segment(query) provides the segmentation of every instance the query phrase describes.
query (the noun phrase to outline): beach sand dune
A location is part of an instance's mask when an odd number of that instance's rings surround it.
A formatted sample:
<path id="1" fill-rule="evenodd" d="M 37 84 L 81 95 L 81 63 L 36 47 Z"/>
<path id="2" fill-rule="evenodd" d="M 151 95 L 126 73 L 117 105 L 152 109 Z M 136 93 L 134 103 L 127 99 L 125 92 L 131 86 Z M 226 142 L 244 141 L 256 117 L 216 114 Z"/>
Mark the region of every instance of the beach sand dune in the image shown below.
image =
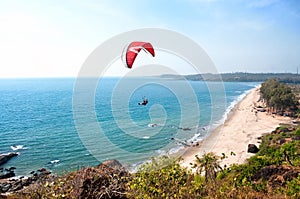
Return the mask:
<path id="1" fill-rule="evenodd" d="M 259 147 L 259 142 L 258 138 L 264 134 L 269 133 L 277 127 L 278 127 L 280 123 L 290 123 L 291 119 L 287 117 L 275 116 L 266 112 L 256 111 L 255 107 L 259 105 L 260 94 L 259 87 L 258 87 L 251 90 L 232 110 L 224 124 L 220 126 L 207 136 L 198 147 L 193 147 L 187 148 L 183 156 L 182 166 L 186 167 L 190 167 L 190 163 L 193 163 L 197 154 L 201 157 L 203 153 L 213 152 L 220 157 L 224 153 L 229 157 L 221 161 L 221 165 L 225 165 L 229 166 L 234 163 L 241 164 L 253 154 L 247 152 L 248 144 L 254 144 Z M 231 155 L 231 152 L 235 152 L 235 156 Z"/>

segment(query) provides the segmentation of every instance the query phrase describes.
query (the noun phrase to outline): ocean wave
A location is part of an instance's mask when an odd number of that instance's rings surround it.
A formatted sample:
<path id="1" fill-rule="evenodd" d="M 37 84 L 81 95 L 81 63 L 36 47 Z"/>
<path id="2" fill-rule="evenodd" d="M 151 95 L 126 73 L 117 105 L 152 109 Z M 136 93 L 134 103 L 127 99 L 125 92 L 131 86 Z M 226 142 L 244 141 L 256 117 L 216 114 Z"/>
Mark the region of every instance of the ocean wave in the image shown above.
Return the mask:
<path id="1" fill-rule="evenodd" d="M 208 126 L 209 132 L 211 132 L 218 127 L 223 124 L 224 124 L 233 109 L 241 100 L 245 98 L 247 94 L 251 92 L 252 89 L 257 87 L 257 86 L 245 91 L 241 94 L 236 97 L 229 105 L 225 110 L 224 114 L 222 115 L 221 119 L 218 120 L 214 122 Z"/>
<path id="2" fill-rule="evenodd" d="M 60 163 L 60 160 L 56 159 L 51 161 L 47 164 L 56 164 Z"/>
<path id="3" fill-rule="evenodd" d="M 200 133 L 196 133 L 192 138 L 187 141 L 192 144 L 196 142 L 202 141 L 203 139 L 203 137 L 204 135 Z"/>
<path id="4" fill-rule="evenodd" d="M 232 101 L 226 109 L 220 120 L 218 120 L 207 126 L 202 127 L 200 126 L 191 127 L 191 129 L 198 129 L 196 133 L 190 139 L 183 141 L 177 142 L 178 145 L 172 148 L 168 151 L 168 154 L 171 154 L 176 153 L 184 147 L 183 145 L 187 146 L 189 145 L 191 146 L 198 142 L 202 141 L 205 137 L 207 135 L 219 126 L 223 124 L 227 119 L 232 110 L 241 100 L 245 98 L 248 93 L 250 93 L 253 88 L 250 89 L 245 91 L 241 94 L 237 96 L 235 100 Z M 178 139 L 174 139 L 175 141 Z"/>
<path id="5" fill-rule="evenodd" d="M 248 95 L 246 94 L 249 94 L 253 88 L 252 88 L 248 90 L 247 90 L 240 95 L 239 96 L 238 95 L 236 99 L 232 101 L 226 109 L 224 115 L 223 113 L 222 119 L 218 122 L 221 122 L 221 124 L 225 124 L 224 123 L 227 119 L 233 108 L 243 99 Z"/>
<path id="6" fill-rule="evenodd" d="M 169 153 L 170 155 L 178 153 L 179 151 L 184 149 L 184 146 L 176 146 L 178 147 L 171 148 L 169 151 Z"/>
<path id="7" fill-rule="evenodd" d="M 28 147 L 24 147 L 24 145 L 12 145 L 14 146 L 10 146 L 10 147 L 13 151 L 22 150 L 28 149 Z"/>

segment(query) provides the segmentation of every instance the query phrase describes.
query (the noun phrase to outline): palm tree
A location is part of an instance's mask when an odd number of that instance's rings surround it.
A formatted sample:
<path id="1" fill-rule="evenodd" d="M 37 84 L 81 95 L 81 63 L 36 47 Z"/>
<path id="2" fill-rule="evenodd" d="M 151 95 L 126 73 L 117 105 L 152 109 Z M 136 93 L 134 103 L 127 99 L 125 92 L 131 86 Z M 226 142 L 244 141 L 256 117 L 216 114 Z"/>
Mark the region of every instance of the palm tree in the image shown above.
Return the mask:
<path id="1" fill-rule="evenodd" d="M 219 163 L 219 158 L 212 152 L 205 154 L 200 159 L 198 155 L 194 156 L 196 157 L 196 161 L 194 165 L 194 168 L 197 168 L 197 173 L 201 174 L 204 170 L 205 174 L 205 180 L 206 182 L 211 181 L 209 180 L 215 181 L 216 177 L 216 174 L 218 169 L 222 170 L 222 169 Z"/>

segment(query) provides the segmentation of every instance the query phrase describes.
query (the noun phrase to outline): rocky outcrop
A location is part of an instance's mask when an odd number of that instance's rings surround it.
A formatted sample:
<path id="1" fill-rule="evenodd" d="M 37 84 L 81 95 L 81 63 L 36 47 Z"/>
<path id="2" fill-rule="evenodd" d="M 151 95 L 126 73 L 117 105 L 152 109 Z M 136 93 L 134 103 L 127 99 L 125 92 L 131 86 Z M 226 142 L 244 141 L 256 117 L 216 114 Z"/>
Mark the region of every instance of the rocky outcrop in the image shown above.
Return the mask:
<path id="1" fill-rule="evenodd" d="M 294 127 L 277 127 L 276 129 L 271 132 L 271 134 L 275 134 L 286 133 L 291 132 L 297 129 Z"/>
<path id="2" fill-rule="evenodd" d="M 16 168 L 14 167 L 10 167 L 12 168 L 6 169 L 0 168 L 0 179 L 4 179 L 14 177 L 15 175 L 14 171 Z"/>
<path id="3" fill-rule="evenodd" d="M 250 153 L 257 153 L 259 150 L 255 144 L 248 144 L 248 148 L 247 152 Z"/>
<path id="4" fill-rule="evenodd" d="M 2 196 L 1 194 L 11 192 L 16 192 L 22 190 L 23 188 L 28 186 L 40 180 L 47 178 L 47 177 L 52 173 L 47 170 L 42 168 L 36 171 L 32 172 L 32 176 L 28 177 L 24 177 L 24 176 L 17 179 L 12 179 L 2 180 L 0 183 L 0 199 Z M 12 171 L 16 168 L 11 168 L 11 172 Z"/>
<path id="5" fill-rule="evenodd" d="M 9 153 L 7 154 L 1 154 L 0 157 L 0 165 L 3 165 L 4 164 L 12 158 L 18 155 L 17 153 Z"/>
<path id="6" fill-rule="evenodd" d="M 120 170 L 124 169 L 121 163 L 117 160 L 113 159 L 114 160 L 108 160 L 103 162 L 101 165 L 104 165 L 111 168 L 115 169 Z"/>
<path id="7" fill-rule="evenodd" d="M 126 198 L 126 187 L 131 174 L 116 160 L 108 160 L 97 166 L 84 168 L 67 174 L 62 176 L 50 175 L 50 172 L 43 168 L 33 172 L 31 172 L 31 177 L 14 180 L 13 178 L 0 183 L 0 199 L 2 194 L 12 192 L 17 192 L 24 198 L 31 198 L 31 193 L 35 193 L 40 196 L 48 192 L 55 186 L 60 188 L 55 189 L 58 196 L 66 195 L 69 198 Z M 72 192 L 69 191 L 72 186 Z"/>
<path id="8" fill-rule="evenodd" d="M 254 174 L 251 178 L 252 181 L 257 182 L 262 181 L 260 180 L 267 181 L 267 186 L 270 191 L 276 188 L 285 186 L 287 181 L 289 181 L 295 178 L 300 174 L 300 170 L 294 167 L 286 166 L 282 166 L 270 165 L 272 166 L 267 166 L 262 168 Z"/>
<path id="9" fill-rule="evenodd" d="M 128 181 L 131 176 L 129 172 L 116 160 L 110 160 L 104 162 L 98 166 L 92 167 L 83 168 L 77 171 L 71 172 L 64 175 L 59 176 L 51 175 L 49 177 L 33 183 L 24 190 L 19 193 L 25 198 L 30 198 L 32 193 L 36 194 L 36 196 L 42 196 L 46 195 L 45 198 L 52 198 L 52 194 L 47 195 L 51 190 L 55 190 L 56 197 L 64 196 L 64 198 L 116 198 L 123 199 L 128 198 L 126 194 L 127 186 Z"/>
<path id="10" fill-rule="evenodd" d="M 79 198 L 126 198 L 126 185 L 128 181 L 129 173 L 121 164 L 118 160 L 108 160 L 96 167 L 86 168 L 81 170 L 76 173 L 75 179 L 77 178 L 82 179 L 82 176 L 85 176 L 84 180 L 82 180 L 80 186 L 79 184 L 80 189 L 78 195 L 80 196 Z M 79 179 L 75 181 L 80 182 Z M 88 190 L 94 190 L 92 192 Z"/>

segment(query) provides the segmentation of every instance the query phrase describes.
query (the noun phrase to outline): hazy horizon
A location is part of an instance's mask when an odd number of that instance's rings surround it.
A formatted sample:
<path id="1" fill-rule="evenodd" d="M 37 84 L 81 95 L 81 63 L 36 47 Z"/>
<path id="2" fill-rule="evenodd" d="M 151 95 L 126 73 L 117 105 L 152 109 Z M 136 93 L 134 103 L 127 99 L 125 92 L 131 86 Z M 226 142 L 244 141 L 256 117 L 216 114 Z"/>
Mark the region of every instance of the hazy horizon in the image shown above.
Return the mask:
<path id="1" fill-rule="evenodd" d="M 274 72 L 271 73 L 267 72 L 262 72 L 252 73 L 248 72 L 236 71 L 237 72 L 233 72 L 215 73 L 202 73 L 184 74 L 171 74 L 165 73 L 158 75 L 150 75 L 132 76 L 125 76 L 128 78 L 132 78 L 147 77 L 151 78 L 152 77 L 157 77 L 167 75 L 176 75 L 180 76 L 196 75 L 209 74 L 216 75 L 221 74 L 219 75 L 226 74 L 239 74 L 243 73 L 248 74 L 283 74 L 300 75 L 296 73 L 292 73 Z M 2 78 L 3 80 L 6 79 L 73 79 L 80 78 L 76 76 L 64 76 L 58 77 L 52 76 L 54 77 L 49 76 L 47 77 L 0 77 L 0 81 Z M 121 76 L 104 76 L 100 78 L 120 78 L 124 76 L 119 75 Z M 79 77 L 81 78 L 98 78 L 100 77 L 92 76 L 91 77 Z"/>
<path id="2" fill-rule="evenodd" d="M 151 27 L 172 30 L 187 36 L 199 44 L 212 60 L 220 73 L 230 73 L 236 71 L 255 73 L 265 72 L 270 73 L 295 73 L 300 65 L 300 58 L 298 54 L 300 50 L 300 2 L 293 0 L 251 0 L 239 1 L 231 0 L 227 1 L 217 0 L 182 0 L 169 2 L 153 1 L 149 2 L 132 0 L 124 2 L 116 1 L 65 1 L 61 2 L 46 0 L 42 4 L 36 1 L 1 1 L 0 14 L 1 31 L 0 36 L 0 70 L 0 78 L 53 77 L 76 77 L 82 65 L 90 54 L 100 45 L 112 37 L 131 30 Z M 185 75 L 193 72 L 186 67 L 182 61 L 168 57 L 168 64 L 178 69 L 179 73 Z M 122 76 L 128 72 L 118 61 L 109 70 L 106 76 Z M 166 63 L 162 59 L 157 61 Z"/>

